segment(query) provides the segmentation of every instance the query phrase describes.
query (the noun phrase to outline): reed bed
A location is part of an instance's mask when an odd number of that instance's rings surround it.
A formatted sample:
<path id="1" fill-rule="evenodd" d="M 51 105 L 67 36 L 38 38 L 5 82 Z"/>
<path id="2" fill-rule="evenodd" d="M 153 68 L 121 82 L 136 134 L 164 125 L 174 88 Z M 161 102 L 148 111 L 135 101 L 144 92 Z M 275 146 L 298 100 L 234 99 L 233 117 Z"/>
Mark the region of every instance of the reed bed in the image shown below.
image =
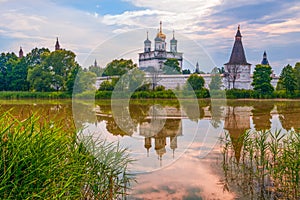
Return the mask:
<path id="1" fill-rule="evenodd" d="M 62 127 L 58 127 L 56 122 L 48 122 L 41 125 L 38 118 L 33 116 L 21 121 L 18 120 L 7 111 L 0 116 L 0 199 L 120 199 L 125 198 L 130 183 L 135 178 L 129 174 L 127 166 L 132 162 L 125 150 L 121 148 L 116 144 L 109 143 L 87 137 L 83 140 L 79 140 L 74 132 L 70 133 L 66 132 Z"/>
<path id="2" fill-rule="evenodd" d="M 233 138 L 227 133 L 221 138 L 223 159 L 222 163 L 225 176 L 224 189 L 234 188 L 240 192 L 240 195 L 248 199 L 300 199 L 300 143 L 300 136 L 299 131 L 289 131 L 286 133 L 279 131 L 272 132 L 269 130 L 264 130 L 262 131 L 247 131 L 237 138 Z M 236 148 L 241 145 L 243 146 L 240 148 Z"/>

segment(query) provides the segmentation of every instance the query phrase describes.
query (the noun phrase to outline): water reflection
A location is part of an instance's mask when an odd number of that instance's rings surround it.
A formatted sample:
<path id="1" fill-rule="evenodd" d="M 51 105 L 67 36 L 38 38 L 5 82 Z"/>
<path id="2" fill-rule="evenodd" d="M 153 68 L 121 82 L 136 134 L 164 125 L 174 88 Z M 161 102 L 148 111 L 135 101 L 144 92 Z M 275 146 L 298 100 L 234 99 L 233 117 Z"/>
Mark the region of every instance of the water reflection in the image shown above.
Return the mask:
<path id="1" fill-rule="evenodd" d="M 277 129 L 283 128 L 287 131 L 300 128 L 300 101 L 228 101 L 226 106 L 217 100 L 212 107 L 211 101 L 201 100 L 197 109 L 188 101 L 181 103 L 175 100 L 145 101 L 131 101 L 128 107 L 120 106 L 118 115 L 126 127 L 126 131 L 119 127 L 113 116 L 111 105 L 110 101 L 97 101 L 95 107 L 80 101 L 76 111 L 76 128 L 90 126 L 92 132 L 100 132 L 110 140 L 123 142 L 124 146 L 128 147 L 134 157 L 139 160 L 140 170 L 148 172 L 163 167 L 159 172 L 140 175 L 135 196 L 141 199 L 147 199 L 143 193 L 156 184 L 158 188 L 151 190 L 154 198 L 158 198 L 159 194 L 164 194 L 169 191 L 176 191 L 185 186 L 179 183 L 191 184 L 189 188 L 202 188 L 197 192 L 197 197 L 204 196 L 209 189 L 204 187 L 210 179 L 215 181 L 210 187 L 214 188 L 222 197 L 222 190 L 217 182 L 221 175 L 213 177 L 211 165 L 217 159 L 210 154 L 206 157 L 208 165 L 203 164 L 203 160 L 199 159 L 199 152 L 201 148 L 206 148 L 210 145 L 203 142 L 209 136 L 217 139 L 219 132 L 207 134 L 207 130 L 220 130 L 227 133 L 233 146 L 232 157 L 239 162 L 242 157 L 241 152 L 245 138 L 241 137 L 242 133 L 250 129 L 254 130 Z M 72 114 L 72 105 L 70 101 L 33 101 L 1 101 L 0 113 L 12 109 L 11 114 L 22 120 L 34 113 L 40 116 L 40 121 L 55 120 L 60 121 L 65 129 L 75 129 Z M 229 186 L 224 184 L 225 192 L 236 188 L 233 183 Z M 166 185 L 170 185 L 171 182 L 176 182 L 178 186 L 170 187 L 167 191 L 163 191 Z M 238 174 L 239 169 L 231 168 L 230 174 Z M 173 197 L 179 199 L 183 197 L 178 194 Z M 167 177 L 164 181 L 160 180 L 163 176 Z M 227 178 L 229 171 L 224 171 Z M 132 123 L 128 124 L 129 116 Z M 187 196 L 187 191 L 183 191 L 184 195 Z M 180 180 L 175 177 L 180 174 Z M 238 183 L 238 178 L 232 182 Z M 244 175 L 239 174 L 239 178 Z M 229 195 L 228 199 L 233 197 Z"/>

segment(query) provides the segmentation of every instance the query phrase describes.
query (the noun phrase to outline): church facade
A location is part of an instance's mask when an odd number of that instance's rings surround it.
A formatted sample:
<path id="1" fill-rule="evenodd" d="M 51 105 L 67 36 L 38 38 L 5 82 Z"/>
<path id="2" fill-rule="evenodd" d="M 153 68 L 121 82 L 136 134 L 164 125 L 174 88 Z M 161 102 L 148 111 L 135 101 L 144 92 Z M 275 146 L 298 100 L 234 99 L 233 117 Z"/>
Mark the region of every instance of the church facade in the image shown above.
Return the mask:
<path id="1" fill-rule="evenodd" d="M 149 39 L 147 31 L 147 38 L 144 42 L 144 52 L 140 53 L 139 54 L 139 68 L 142 70 L 147 70 L 147 68 L 152 67 L 158 71 L 162 69 L 163 66 L 165 61 L 169 58 L 174 58 L 178 60 L 180 68 L 182 69 L 183 53 L 178 52 L 177 49 L 177 39 L 176 41 L 173 30 L 173 37 L 170 41 L 170 49 L 168 52 L 167 47 L 166 36 L 162 31 L 162 22 L 160 22 L 160 27 L 158 32 L 154 40 L 154 47 L 152 47 L 152 43 Z"/>

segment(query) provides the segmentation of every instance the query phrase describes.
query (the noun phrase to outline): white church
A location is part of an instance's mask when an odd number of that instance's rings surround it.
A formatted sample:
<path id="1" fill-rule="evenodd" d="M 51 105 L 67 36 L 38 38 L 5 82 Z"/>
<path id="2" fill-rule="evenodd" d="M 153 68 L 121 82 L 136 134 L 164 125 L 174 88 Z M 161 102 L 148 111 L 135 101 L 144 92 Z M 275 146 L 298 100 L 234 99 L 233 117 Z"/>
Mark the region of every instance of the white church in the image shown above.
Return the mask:
<path id="1" fill-rule="evenodd" d="M 236 35 L 230 58 L 228 62 L 224 64 L 225 73 L 220 76 L 222 76 L 223 88 L 230 89 L 234 88 L 239 89 L 250 89 L 252 88 L 251 84 L 253 79 L 251 72 L 251 64 L 247 62 L 245 53 L 242 42 L 242 37 L 240 29 L 239 25 Z M 144 70 L 150 66 L 158 70 L 162 69 L 163 63 L 169 58 L 176 58 L 180 65 L 182 70 L 183 53 L 177 52 L 177 41 L 174 35 L 174 30 L 173 33 L 173 37 L 170 41 L 170 51 L 167 51 L 166 39 L 166 35 L 162 31 L 162 22 L 160 22 L 160 26 L 159 30 L 155 39 L 154 49 L 152 51 L 151 42 L 148 37 L 148 32 L 147 34 L 147 38 L 144 42 L 144 52 L 139 53 L 139 69 Z M 187 80 L 190 75 L 188 74 L 173 75 L 169 75 L 161 74 L 158 84 L 164 86 L 168 89 L 172 89 L 176 88 L 181 87 L 185 84 Z M 205 87 L 209 88 L 208 87 L 211 80 L 212 74 L 198 74 L 203 77 L 205 81 Z M 272 75 L 272 79 L 271 83 L 275 88 L 279 78 Z M 263 59 L 261 64 L 269 64 L 267 57 L 266 52 L 264 52 Z M 146 73 L 146 78 L 151 79 L 151 75 Z"/>
<path id="2" fill-rule="evenodd" d="M 173 37 L 170 41 L 170 51 L 167 50 L 166 36 L 162 30 L 162 22 L 160 22 L 160 27 L 156 36 L 154 40 L 154 47 L 152 48 L 152 43 L 149 39 L 147 31 L 147 37 L 144 43 L 144 51 L 138 54 L 139 58 L 139 68 L 144 71 L 146 71 L 145 77 L 149 82 L 153 81 L 153 74 L 147 73 L 147 69 L 150 67 L 154 69 L 158 72 L 161 72 L 163 66 L 165 61 L 169 58 L 175 58 L 178 60 L 180 68 L 182 69 L 183 61 L 183 53 L 178 52 L 178 47 L 177 42 L 179 42 L 175 39 L 174 30 L 173 33 Z M 251 64 L 247 62 L 245 53 L 242 42 L 242 37 L 240 29 L 239 25 L 235 37 L 235 39 L 230 58 L 228 62 L 224 64 L 225 73 L 221 74 L 222 80 L 222 89 L 230 89 L 234 88 L 239 89 L 252 89 L 251 85 L 253 78 L 251 72 Z M 161 85 L 168 89 L 182 88 L 185 84 L 190 75 L 191 74 L 177 74 L 179 75 L 169 74 L 171 75 L 159 73 L 156 78 L 157 85 Z M 211 81 L 212 74 L 198 74 L 203 77 L 205 81 L 205 87 L 207 88 Z M 272 74 L 272 79 L 271 84 L 276 87 L 279 77 Z M 267 57 L 266 52 L 264 52 L 263 57 L 261 64 L 265 65 L 269 64 Z M 96 85 L 98 86 L 105 80 L 109 77 L 98 77 Z"/>
<path id="3" fill-rule="evenodd" d="M 162 32 L 162 22 L 160 22 L 160 27 L 158 32 L 154 40 L 154 47 L 152 50 L 151 43 L 151 42 L 148 37 L 148 31 L 147 34 L 147 38 L 144 42 L 144 52 L 140 53 L 139 54 L 139 68 L 143 70 L 144 70 L 149 67 L 153 67 L 157 70 L 161 70 L 163 66 L 163 63 L 169 58 L 176 58 L 178 61 L 181 68 L 182 70 L 183 53 L 178 52 L 177 49 L 177 39 L 176 41 L 173 30 L 173 37 L 170 41 L 170 51 L 167 51 L 166 35 Z"/>

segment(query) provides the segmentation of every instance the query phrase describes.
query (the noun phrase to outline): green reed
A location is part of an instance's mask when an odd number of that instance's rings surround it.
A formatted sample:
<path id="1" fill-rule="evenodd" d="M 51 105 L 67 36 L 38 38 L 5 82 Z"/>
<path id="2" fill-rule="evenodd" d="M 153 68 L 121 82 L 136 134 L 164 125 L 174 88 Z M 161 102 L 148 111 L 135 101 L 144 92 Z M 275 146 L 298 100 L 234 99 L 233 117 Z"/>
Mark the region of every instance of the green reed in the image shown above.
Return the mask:
<path id="1" fill-rule="evenodd" d="M 67 132 L 52 121 L 41 125 L 38 121 L 38 117 L 33 116 L 21 121 L 12 116 L 8 113 L 4 113 L 0 117 L 0 199 L 114 199 L 126 197 L 126 190 L 133 178 L 128 172 L 128 164 L 132 162 L 125 150 L 114 144 L 108 144 L 102 141 L 89 138 L 85 138 L 85 140 L 79 140 L 74 132 Z"/>
<path id="2" fill-rule="evenodd" d="M 223 168 L 226 182 L 226 187 L 229 185 L 240 188 L 244 195 L 251 199 L 255 198 L 264 199 L 300 199 L 300 160 L 299 156 L 300 152 L 300 136 L 299 131 L 290 131 L 285 134 L 280 131 L 271 132 L 270 130 L 264 130 L 262 131 L 247 131 L 239 136 L 239 138 L 231 139 L 228 133 L 225 133 L 225 137 L 222 140 Z M 241 152 L 236 152 L 235 151 L 237 145 L 242 145 Z M 241 155 L 238 161 L 235 155 L 238 153 Z"/>

